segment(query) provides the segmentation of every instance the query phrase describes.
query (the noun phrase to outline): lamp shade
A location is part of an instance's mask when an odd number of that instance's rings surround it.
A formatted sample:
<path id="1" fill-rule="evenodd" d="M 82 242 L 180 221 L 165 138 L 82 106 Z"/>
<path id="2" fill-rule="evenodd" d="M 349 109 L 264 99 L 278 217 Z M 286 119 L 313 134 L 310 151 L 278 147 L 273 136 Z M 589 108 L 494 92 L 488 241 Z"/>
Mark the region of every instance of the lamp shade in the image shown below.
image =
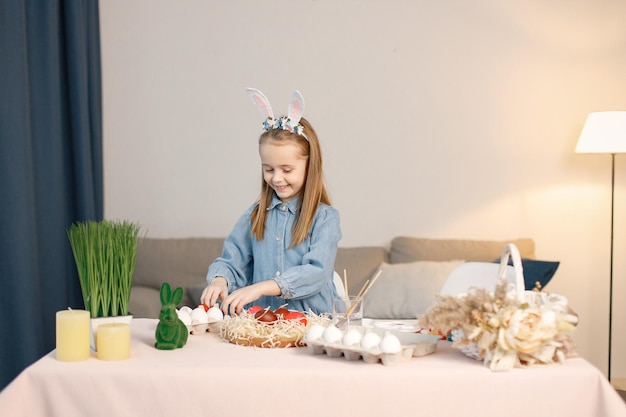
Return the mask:
<path id="1" fill-rule="evenodd" d="M 603 112 L 594 112 L 589 114 L 579 138 L 575 152 L 578 153 L 626 153 L 626 111 L 607 111 Z"/>

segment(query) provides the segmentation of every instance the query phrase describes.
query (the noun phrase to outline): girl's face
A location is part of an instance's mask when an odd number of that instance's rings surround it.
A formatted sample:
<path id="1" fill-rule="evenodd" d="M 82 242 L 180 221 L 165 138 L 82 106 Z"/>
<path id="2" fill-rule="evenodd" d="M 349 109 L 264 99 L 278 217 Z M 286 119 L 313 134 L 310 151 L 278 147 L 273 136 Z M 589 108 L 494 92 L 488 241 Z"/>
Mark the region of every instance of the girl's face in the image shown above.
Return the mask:
<path id="1" fill-rule="evenodd" d="M 307 158 L 303 156 L 300 148 L 295 143 L 279 143 L 269 140 L 259 145 L 259 152 L 261 160 L 264 180 L 276 193 L 279 198 L 282 202 L 286 202 L 297 196 L 301 191 L 306 179 Z"/>

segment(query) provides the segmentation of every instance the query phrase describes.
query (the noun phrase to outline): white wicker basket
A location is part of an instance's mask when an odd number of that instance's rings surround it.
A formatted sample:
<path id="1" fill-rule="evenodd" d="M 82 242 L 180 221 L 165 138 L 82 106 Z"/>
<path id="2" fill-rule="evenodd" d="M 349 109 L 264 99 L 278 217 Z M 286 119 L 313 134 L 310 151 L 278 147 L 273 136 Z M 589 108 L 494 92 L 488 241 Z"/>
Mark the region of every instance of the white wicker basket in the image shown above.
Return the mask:
<path id="1" fill-rule="evenodd" d="M 566 298 L 561 295 L 525 290 L 522 265 L 519 252 L 513 244 L 507 244 L 503 252 L 500 264 L 484 264 L 485 268 L 480 268 L 480 263 L 457 274 L 449 287 L 458 289 L 456 293 L 447 293 L 456 299 L 452 304 L 458 304 L 467 314 L 466 307 L 471 309 L 471 317 L 467 317 L 460 322 L 458 316 L 454 320 L 458 323 L 457 327 L 451 330 L 450 339 L 454 342 L 453 346 L 470 358 L 481 360 L 493 371 L 503 371 L 519 365 L 562 362 L 566 357 L 575 355 L 571 335 L 578 322 L 578 316 L 570 309 Z M 484 294 L 492 287 L 497 290 L 497 294 Z M 509 287 L 504 288 L 498 283 L 504 278 Z M 444 311 L 440 318 L 443 323 L 449 318 Z M 472 287 L 483 290 L 477 293 L 472 292 Z M 508 262 L 511 257 L 514 266 L 508 266 Z M 502 293 L 501 288 L 507 291 Z"/>
<path id="2" fill-rule="evenodd" d="M 507 276 L 507 271 L 509 259 L 512 259 L 514 274 L 514 282 L 510 282 L 509 287 L 509 294 L 514 297 L 517 297 L 520 302 L 526 301 L 530 304 L 536 304 L 538 301 L 537 292 L 530 291 L 526 291 L 521 258 L 518 248 L 513 244 L 509 242 L 504 249 L 501 258 L 496 283 L 503 279 L 507 279 L 511 281 L 510 275 Z M 462 329 L 453 329 L 451 332 L 451 341 L 455 343 L 457 348 L 467 356 L 475 359 L 482 360 L 480 349 L 473 342 L 467 343 L 459 343 L 465 340 L 465 335 Z M 493 273 L 493 264 L 489 263 L 484 263 L 484 273 Z M 480 268 L 475 268 L 473 273 L 480 273 Z"/>
<path id="3" fill-rule="evenodd" d="M 454 346 L 459 350 L 467 356 L 478 360 L 482 360 L 480 351 L 475 343 L 468 343 L 466 344 Z M 465 337 L 463 330 L 459 329 L 455 329 L 451 331 L 451 342 L 456 343 L 463 341 Z"/>

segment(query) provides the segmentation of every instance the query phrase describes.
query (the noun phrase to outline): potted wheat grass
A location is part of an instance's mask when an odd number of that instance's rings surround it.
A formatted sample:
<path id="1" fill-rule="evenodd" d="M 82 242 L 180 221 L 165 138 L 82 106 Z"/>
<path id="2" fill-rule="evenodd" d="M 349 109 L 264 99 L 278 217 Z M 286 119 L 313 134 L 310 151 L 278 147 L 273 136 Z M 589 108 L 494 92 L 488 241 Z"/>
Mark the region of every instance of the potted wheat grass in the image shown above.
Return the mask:
<path id="1" fill-rule="evenodd" d="M 132 319 L 132 315 L 128 310 L 131 287 L 134 272 L 137 251 L 140 244 L 140 225 L 131 222 L 102 220 L 73 223 L 67 231 L 77 268 L 85 309 L 89 311 L 92 319 L 92 332 L 96 333 L 97 326 L 105 322 L 122 322 L 129 323 Z M 96 346 L 92 337 L 92 348 Z"/>

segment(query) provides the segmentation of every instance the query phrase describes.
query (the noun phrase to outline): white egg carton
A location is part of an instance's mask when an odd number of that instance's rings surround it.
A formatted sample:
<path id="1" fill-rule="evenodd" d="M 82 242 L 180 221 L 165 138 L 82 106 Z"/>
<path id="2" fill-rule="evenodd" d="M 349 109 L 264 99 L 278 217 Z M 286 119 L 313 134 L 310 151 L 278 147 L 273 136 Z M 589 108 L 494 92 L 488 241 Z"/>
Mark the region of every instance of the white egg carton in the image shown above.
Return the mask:
<path id="1" fill-rule="evenodd" d="M 213 307 L 206 311 L 203 307 L 199 306 L 193 309 L 187 306 L 184 306 L 177 310 L 178 317 L 186 326 L 191 335 L 201 335 L 208 332 L 220 334 L 220 324 L 223 319 L 223 314 L 217 307 Z"/>
<path id="2" fill-rule="evenodd" d="M 341 341 L 338 343 L 330 343 L 325 341 L 323 337 L 319 337 L 314 340 L 306 340 L 308 352 L 315 355 L 325 354 L 329 357 L 336 358 L 341 356 L 350 361 L 362 360 L 366 363 L 377 363 L 382 362 L 383 365 L 396 365 L 405 362 L 414 357 L 421 357 L 432 353 L 436 351 L 437 344 L 439 337 L 435 335 L 404 332 L 373 327 L 354 326 L 349 329 L 358 329 L 363 336 L 368 332 L 374 332 L 378 334 L 382 340 L 386 334 L 391 334 L 395 336 L 399 339 L 401 346 L 401 350 L 397 353 L 385 353 L 379 344 L 369 348 L 364 348 L 358 344 L 354 345 L 344 345 Z"/>
<path id="3" fill-rule="evenodd" d="M 220 334 L 220 321 L 210 323 L 199 323 L 191 324 L 186 326 L 192 335 L 201 335 L 207 333 L 207 332 Z"/>

